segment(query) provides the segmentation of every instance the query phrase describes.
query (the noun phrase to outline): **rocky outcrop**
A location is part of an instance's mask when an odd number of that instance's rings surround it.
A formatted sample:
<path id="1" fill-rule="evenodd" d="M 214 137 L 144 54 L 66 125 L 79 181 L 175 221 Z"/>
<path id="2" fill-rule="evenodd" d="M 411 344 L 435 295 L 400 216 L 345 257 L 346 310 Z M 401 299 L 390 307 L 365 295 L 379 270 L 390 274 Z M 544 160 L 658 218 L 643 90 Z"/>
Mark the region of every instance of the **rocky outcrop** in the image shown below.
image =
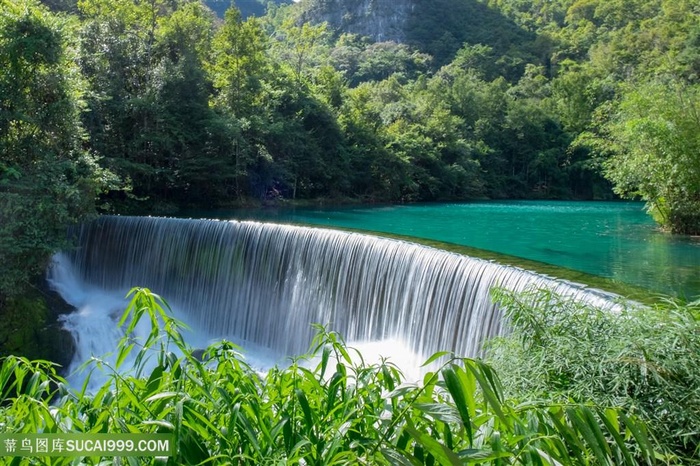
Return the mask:
<path id="1" fill-rule="evenodd" d="M 226 12 L 230 7 L 235 6 L 240 12 L 243 19 L 253 16 L 262 16 L 267 12 L 268 0 L 204 0 L 204 2 L 218 17 L 223 18 Z M 272 0 L 272 3 L 277 4 L 289 4 L 293 3 L 293 0 Z M 54 1 L 68 1 L 66 0 L 51 0 Z"/>
<path id="2" fill-rule="evenodd" d="M 489 46 L 495 59 L 512 53 L 513 46 L 517 44 L 517 57 L 506 58 L 504 62 L 534 63 L 538 61 L 535 35 L 521 28 L 497 9 L 492 7 L 484 0 L 301 0 L 299 4 L 301 21 L 318 24 L 326 21 L 336 34 L 351 33 L 366 36 L 376 42 L 395 42 L 405 44 L 423 53 L 429 54 L 436 69 L 452 60 L 457 52 L 464 44 Z M 516 70 L 514 75 L 519 75 L 523 70 Z M 526 56 L 532 50 L 532 56 Z"/>
<path id="3" fill-rule="evenodd" d="M 416 0 L 304 0 L 302 5 L 303 11 L 302 20 L 316 23 L 325 21 L 335 30 L 369 37 L 377 42 L 391 41 L 400 42 L 406 42 L 406 24 L 415 8 Z"/>

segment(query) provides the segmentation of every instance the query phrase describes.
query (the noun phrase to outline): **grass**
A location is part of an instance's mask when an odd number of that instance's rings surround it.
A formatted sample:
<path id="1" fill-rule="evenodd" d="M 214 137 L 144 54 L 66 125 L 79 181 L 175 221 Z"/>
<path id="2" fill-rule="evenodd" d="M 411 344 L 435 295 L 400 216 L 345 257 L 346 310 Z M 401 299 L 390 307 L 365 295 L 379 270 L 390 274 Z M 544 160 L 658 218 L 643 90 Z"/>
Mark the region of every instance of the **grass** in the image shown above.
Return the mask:
<path id="1" fill-rule="evenodd" d="M 112 373 L 108 382 L 93 392 L 71 389 L 50 364 L 8 356 L 0 369 L 0 424 L 5 432 L 22 433 L 48 432 L 171 433 L 176 441 L 176 454 L 169 458 L 117 458 L 113 464 L 346 465 L 448 465 L 467 464 L 580 465 L 655 464 L 657 456 L 647 436 L 645 425 L 630 413 L 607 404 L 594 404 L 580 400 L 556 400 L 537 398 L 522 402 L 507 397 L 496 372 L 485 362 L 438 353 L 426 361 L 426 366 L 441 357 L 447 361 L 435 372 L 427 373 L 421 383 L 406 383 L 399 369 L 386 360 L 373 365 L 355 357 L 339 336 L 320 327 L 308 358 L 299 358 L 261 375 L 247 365 L 236 346 L 224 340 L 211 346 L 198 358 L 180 335 L 181 324 L 170 316 L 166 302 L 146 289 L 132 290 L 130 303 L 121 321 L 128 332 L 118 347 L 115 367 L 96 359 L 91 363 Z M 110 464 L 111 459 L 93 458 L 15 458 L 10 464 Z M 132 340 L 130 332 L 141 318 L 151 320 L 151 333 L 141 341 Z M 136 358 L 134 367 L 122 367 L 130 354 Z"/>

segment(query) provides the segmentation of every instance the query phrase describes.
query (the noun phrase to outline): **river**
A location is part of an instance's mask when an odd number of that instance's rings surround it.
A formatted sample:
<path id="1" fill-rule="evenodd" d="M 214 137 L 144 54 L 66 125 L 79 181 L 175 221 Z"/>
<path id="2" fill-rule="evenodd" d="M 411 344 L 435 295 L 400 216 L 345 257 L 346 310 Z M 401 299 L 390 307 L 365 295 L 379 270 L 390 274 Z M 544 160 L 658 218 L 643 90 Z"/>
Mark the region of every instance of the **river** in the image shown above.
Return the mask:
<path id="1" fill-rule="evenodd" d="M 690 299 L 700 297 L 700 238 L 671 235 L 660 231 L 639 202 L 537 201 L 482 201 L 478 202 L 374 206 L 346 206 L 342 207 L 242 209 L 225 211 L 189 212 L 187 216 L 227 219 L 254 220 L 342 227 L 411 236 L 472 247 L 554 265 L 610 279 L 654 292 Z"/>

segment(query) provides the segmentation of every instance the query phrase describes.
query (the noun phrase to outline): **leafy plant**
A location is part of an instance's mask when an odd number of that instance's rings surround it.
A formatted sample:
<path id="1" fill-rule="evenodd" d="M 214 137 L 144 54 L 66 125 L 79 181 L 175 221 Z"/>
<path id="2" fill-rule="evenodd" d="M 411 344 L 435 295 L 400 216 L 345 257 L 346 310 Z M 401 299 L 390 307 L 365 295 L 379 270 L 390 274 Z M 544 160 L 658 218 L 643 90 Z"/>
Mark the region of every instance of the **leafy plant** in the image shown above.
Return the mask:
<path id="1" fill-rule="evenodd" d="M 297 358 L 287 367 L 276 367 L 261 375 L 245 362 L 238 347 L 225 341 L 212 345 L 201 355 L 189 348 L 180 333 L 182 325 L 169 314 L 166 302 L 144 288 L 131 291 L 131 301 L 122 318 L 127 333 L 118 348 L 115 367 L 97 358 L 92 363 L 111 372 L 110 380 L 94 392 L 71 390 L 50 364 L 11 357 L 5 360 L 0 371 L 1 421 L 4 430 L 9 432 L 172 433 L 177 444 L 175 456 L 168 459 L 168 464 L 395 464 L 407 465 L 504 464 L 652 464 L 654 456 L 643 425 L 621 411 L 574 403 L 530 402 L 519 404 L 505 398 L 497 374 L 483 362 L 439 353 L 428 359 L 426 365 L 447 358 L 438 371 L 427 373 L 421 383 L 407 383 L 398 368 L 387 361 L 369 365 L 336 334 L 320 327 L 311 352 L 315 359 Z M 143 340 L 134 340 L 130 334 L 142 318 L 150 320 L 152 330 Z M 73 464 L 72 458 L 54 458 L 53 464 Z M 127 370 L 125 364 L 134 353 L 134 367 Z M 96 464 L 99 458 L 86 458 L 83 463 Z"/>
<path id="2" fill-rule="evenodd" d="M 500 290 L 495 295 L 509 320 L 512 331 L 511 335 L 492 342 L 488 360 L 502 376 L 506 394 L 525 399 L 544 399 L 553 402 L 576 402 L 591 401 L 599 406 L 619 406 L 647 421 L 657 449 L 668 453 L 668 459 L 697 464 L 700 445 L 700 390 L 700 366 L 697 359 L 700 354 L 700 325 L 697 318 L 698 302 L 683 306 L 668 302 L 652 307 L 629 306 L 617 313 L 540 290 L 534 290 L 521 294 Z"/>

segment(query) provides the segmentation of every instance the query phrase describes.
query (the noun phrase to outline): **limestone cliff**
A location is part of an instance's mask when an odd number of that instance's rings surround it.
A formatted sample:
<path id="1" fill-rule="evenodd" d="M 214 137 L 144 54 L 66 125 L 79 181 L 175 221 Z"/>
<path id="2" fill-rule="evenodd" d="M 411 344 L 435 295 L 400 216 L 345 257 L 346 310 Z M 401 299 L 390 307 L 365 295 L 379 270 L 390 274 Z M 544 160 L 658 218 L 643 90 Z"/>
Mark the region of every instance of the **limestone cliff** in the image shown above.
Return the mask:
<path id="1" fill-rule="evenodd" d="M 301 18 L 306 21 L 317 22 L 327 22 L 335 30 L 369 37 L 378 42 L 387 41 L 406 42 L 406 25 L 415 9 L 417 0 L 302 0 L 301 5 L 304 12 Z"/>
<path id="2" fill-rule="evenodd" d="M 520 54 L 517 59 L 522 62 L 536 62 L 534 42 L 536 38 L 533 34 L 520 28 L 497 9 L 489 7 L 487 0 L 302 0 L 298 5 L 302 22 L 319 23 L 326 21 L 336 34 L 351 33 L 369 37 L 377 42 L 397 42 L 406 44 L 433 57 L 433 65 L 437 67 L 450 62 L 457 51 L 465 44 L 480 44 L 489 46 L 496 58 L 510 53 L 516 43 Z M 532 57 L 523 57 L 530 49 L 534 51 Z"/>

